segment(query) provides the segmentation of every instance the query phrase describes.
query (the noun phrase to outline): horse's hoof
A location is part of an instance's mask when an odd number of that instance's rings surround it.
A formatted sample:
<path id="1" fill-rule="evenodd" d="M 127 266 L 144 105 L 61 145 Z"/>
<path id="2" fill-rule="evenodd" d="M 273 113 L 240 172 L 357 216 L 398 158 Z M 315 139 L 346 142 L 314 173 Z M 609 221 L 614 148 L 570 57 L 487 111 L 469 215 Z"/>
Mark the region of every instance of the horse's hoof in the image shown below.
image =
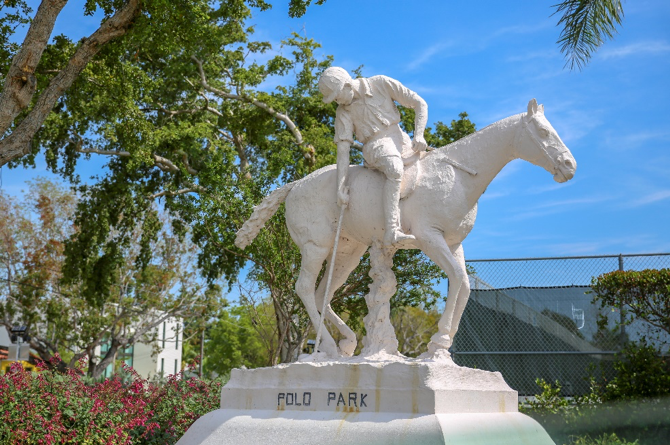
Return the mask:
<path id="1" fill-rule="evenodd" d="M 432 356 L 439 350 L 444 349 L 442 350 L 447 350 L 451 347 L 452 343 L 451 337 L 447 334 L 441 334 L 437 333 L 432 336 L 428 346 L 428 351 Z"/>
<path id="2" fill-rule="evenodd" d="M 357 345 L 357 341 L 353 339 L 349 339 L 345 338 L 345 339 L 340 340 L 339 345 L 340 353 L 345 357 L 352 357 Z"/>
<path id="3" fill-rule="evenodd" d="M 319 346 L 318 351 L 320 354 L 324 354 L 331 359 L 335 359 L 339 357 L 338 348 L 333 339 L 327 339 L 323 338 Z"/>
<path id="4" fill-rule="evenodd" d="M 437 343 L 431 341 L 428 346 L 428 350 L 424 353 L 419 356 L 419 359 L 426 359 L 439 362 L 449 363 L 454 364 L 451 354 L 448 349 Z"/>

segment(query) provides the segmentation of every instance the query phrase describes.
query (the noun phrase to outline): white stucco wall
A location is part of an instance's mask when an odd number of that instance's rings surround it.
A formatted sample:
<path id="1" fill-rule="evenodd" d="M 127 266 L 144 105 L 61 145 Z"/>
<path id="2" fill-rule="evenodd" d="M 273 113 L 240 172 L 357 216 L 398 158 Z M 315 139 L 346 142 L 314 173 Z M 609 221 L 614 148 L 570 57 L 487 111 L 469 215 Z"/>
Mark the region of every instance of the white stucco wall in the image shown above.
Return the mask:
<path id="1" fill-rule="evenodd" d="M 161 364 L 163 367 L 163 376 L 167 377 L 181 370 L 183 330 L 182 319 L 169 319 L 157 327 L 157 340 L 156 345 L 160 351 L 157 355 L 151 356 L 154 351 L 153 346 L 139 343 L 135 345 L 133 360 L 133 368 L 143 377 L 150 378 L 161 373 Z"/>
<path id="2" fill-rule="evenodd" d="M 0 326 L 0 346 L 9 346 L 11 342 L 9 334 L 5 326 Z"/>
<path id="3" fill-rule="evenodd" d="M 135 343 L 133 351 L 133 361 L 132 365 L 135 371 L 142 377 L 150 379 L 161 374 L 161 366 L 163 366 L 163 376 L 167 377 L 181 370 L 183 330 L 183 324 L 181 318 L 169 319 L 157 326 L 154 331 L 157 339 L 154 344 L 139 343 Z M 99 346 L 96 350 L 96 354 L 101 355 Z M 154 354 L 157 349 L 159 354 Z"/>

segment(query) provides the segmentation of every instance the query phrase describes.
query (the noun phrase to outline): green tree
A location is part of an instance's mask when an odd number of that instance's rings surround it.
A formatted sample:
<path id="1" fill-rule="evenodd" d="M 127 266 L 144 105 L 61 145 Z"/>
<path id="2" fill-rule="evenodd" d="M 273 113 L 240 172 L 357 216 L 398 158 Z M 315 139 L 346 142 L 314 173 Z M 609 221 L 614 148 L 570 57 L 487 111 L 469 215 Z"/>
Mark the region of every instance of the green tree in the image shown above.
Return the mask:
<path id="1" fill-rule="evenodd" d="M 171 213 L 174 235 L 183 236 L 189 230 L 198 248 L 198 265 L 210 286 L 223 275 L 231 286 L 244 266 L 251 263 L 249 278 L 258 282 L 273 306 L 277 339 L 273 363 L 294 358 L 309 330 L 308 320 L 293 290 L 299 267 L 299 255 L 285 228 L 281 212 L 268 224 L 269 229 L 244 253 L 233 246 L 234 234 L 251 211 L 251 206 L 279 184 L 299 178 L 335 161 L 335 145 L 332 141 L 335 106 L 323 104 L 317 86 L 318 76 L 331 62 L 330 58 L 316 60 L 314 53 L 319 44 L 295 34 L 284 42 L 276 55 L 261 65 L 254 59 L 271 49 L 270 43 L 251 40 L 253 29 L 244 27 L 254 2 L 231 1 L 222 3 L 180 2 L 161 8 L 149 1 L 151 21 L 144 19 L 144 12 L 123 36 L 104 45 L 69 89 L 65 90 L 33 140 L 32 151 L 19 162 L 29 166 L 43 148 L 50 170 L 77 184 L 74 168 L 82 157 L 109 156 L 105 172 L 93 185 L 79 185 L 80 201 L 74 222 L 80 231 L 65 244 L 64 285 L 78 285 L 84 299 L 106 301 L 112 297 L 114 278 L 124 266 L 124 251 L 137 242 L 141 253 L 135 262 L 139 272 L 151 267 L 152 245 L 160 240 L 159 225 L 154 223 L 156 204 Z M 438 297 L 429 284 L 443 276 L 439 269 L 418 252 L 403 252 L 396 257 L 400 289 L 395 301 L 417 305 Z M 355 323 L 364 306 L 361 296 L 367 291 L 366 259 L 335 298 L 334 305 Z M 78 46 L 62 37 L 46 47 L 41 63 L 47 71 L 62 70 Z M 261 88 L 268 81 L 293 74 L 294 80 L 269 92 Z M 352 157 L 352 162 L 361 162 L 360 152 Z M 298 15 L 302 10 L 296 6 L 292 11 Z"/>
<path id="2" fill-rule="evenodd" d="M 555 14 L 560 14 L 560 19 L 556 26 L 562 26 L 561 33 L 557 42 L 566 58 L 566 65 L 572 69 L 577 68 L 581 70 L 589 61 L 596 50 L 608 39 L 612 39 L 617 30 L 617 26 L 621 25 L 624 15 L 621 0 L 563 0 L 554 6 L 556 10 Z"/>
<path id="3" fill-rule="evenodd" d="M 208 332 L 207 342 L 205 348 L 205 355 L 204 370 L 206 375 L 210 375 L 215 372 L 219 375 L 228 375 L 232 369 L 242 367 L 253 368 L 261 366 L 267 366 L 272 362 L 269 358 L 269 352 L 254 326 L 254 320 L 246 307 L 238 306 L 222 310 Z"/>
<path id="4" fill-rule="evenodd" d="M 170 318 L 198 317 L 216 308 L 220 296 L 200 282 L 197 271 L 193 266 L 196 249 L 187 237 L 177 237 L 170 229 L 170 225 L 156 213 L 149 215 L 155 218 L 151 223 L 159 226 L 158 239 L 148 245 L 148 252 L 137 242 L 129 244 L 120 254 L 123 262 L 109 278 L 107 294 L 84 294 L 82 290 L 86 284 L 78 281 L 63 282 L 64 244 L 68 238 L 81 234 L 71 220 L 77 201 L 73 192 L 47 181 L 39 180 L 31 184 L 24 204 L 0 192 L 0 211 L 3 215 L 0 225 L 0 262 L 4 272 L 0 284 L 0 323 L 6 327 L 25 324 L 31 337 L 30 345 L 47 364 L 58 354 L 64 361 L 54 361 L 59 368 L 74 367 L 81 358 L 88 358 L 88 375 L 96 378 L 116 359 L 117 352 L 139 341 L 150 343 L 158 338 L 158 325 Z M 151 255 L 151 260 L 145 268 L 137 268 L 141 255 Z M 100 357 L 96 350 L 104 343 L 108 348 Z M 139 239 L 142 224 L 135 229 L 135 238 Z"/>
<path id="5" fill-rule="evenodd" d="M 126 0 L 86 0 L 83 15 L 90 15 L 100 8 L 105 14 L 99 28 L 89 36 L 75 42 L 63 36 L 51 37 L 55 23 L 67 0 L 43 0 L 33 15 L 25 0 L 7 0 L 0 7 L 7 13 L 0 21 L 0 42 L 7 43 L 17 29 L 30 23 L 26 36 L 21 45 L 3 45 L 0 67 L 4 79 L 0 102 L 0 166 L 29 154 L 40 146 L 32 141 L 53 112 L 62 113 L 66 100 L 63 95 L 73 87 L 76 91 L 83 83 L 98 88 L 110 85 L 100 77 L 113 75 L 118 67 L 110 56 L 140 57 L 140 50 L 148 46 L 176 50 L 198 41 L 205 45 L 216 40 L 207 34 L 213 30 L 207 24 L 218 23 L 216 34 L 220 37 L 235 39 L 240 30 L 240 24 L 249 14 L 249 6 L 267 10 L 271 5 L 263 0 L 222 0 L 216 3 L 204 1 Z M 301 16 L 313 0 L 290 0 L 289 16 Z M 131 76 L 150 76 L 152 70 L 140 69 Z M 117 93 L 125 88 L 117 77 Z M 168 59 L 155 59 L 155 63 L 166 63 Z M 326 0 L 316 0 L 318 5 Z"/>
<path id="6" fill-rule="evenodd" d="M 398 349 L 401 354 L 410 357 L 418 357 L 421 353 L 425 352 L 431 336 L 435 333 L 440 315 L 435 308 L 427 310 L 421 307 L 416 307 L 407 306 L 398 308 L 392 313 L 391 320 L 394 327 L 398 341 Z"/>
<path id="7" fill-rule="evenodd" d="M 624 313 L 623 324 L 628 325 L 637 320 L 642 320 L 651 326 L 659 340 L 666 342 L 670 333 L 670 269 L 648 269 L 641 271 L 616 271 L 604 274 L 593 278 L 591 285 L 594 303 L 599 303 L 602 309 L 615 308 Z"/>

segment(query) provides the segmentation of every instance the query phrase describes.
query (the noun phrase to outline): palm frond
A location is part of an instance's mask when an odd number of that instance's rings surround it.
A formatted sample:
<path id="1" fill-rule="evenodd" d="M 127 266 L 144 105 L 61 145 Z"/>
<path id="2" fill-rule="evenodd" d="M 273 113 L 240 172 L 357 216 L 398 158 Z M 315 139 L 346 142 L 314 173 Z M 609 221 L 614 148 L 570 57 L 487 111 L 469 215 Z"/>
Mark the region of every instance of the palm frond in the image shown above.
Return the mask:
<path id="1" fill-rule="evenodd" d="M 556 26 L 563 26 L 558 42 L 562 52 L 566 58 L 566 65 L 572 69 L 576 67 L 581 70 L 590 59 L 592 55 L 607 39 L 611 39 L 617 31 L 617 25 L 621 24 L 624 15 L 622 7 L 621 0 L 565 0 L 560 3 L 552 6 L 557 9 L 552 15 L 563 13 Z"/>

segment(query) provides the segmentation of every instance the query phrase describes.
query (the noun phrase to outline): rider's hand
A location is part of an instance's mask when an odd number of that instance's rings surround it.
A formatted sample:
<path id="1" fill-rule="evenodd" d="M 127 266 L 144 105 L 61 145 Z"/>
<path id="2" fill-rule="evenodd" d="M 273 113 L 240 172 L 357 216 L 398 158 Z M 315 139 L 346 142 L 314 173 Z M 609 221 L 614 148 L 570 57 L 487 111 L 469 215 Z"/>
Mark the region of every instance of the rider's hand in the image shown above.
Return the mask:
<path id="1" fill-rule="evenodd" d="M 415 152 L 424 151 L 426 151 L 428 148 L 427 144 L 423 136 L 424 135 L 420 135 L 416 134 L 414 138 L 413 143 L 413 147 L 412 147 Z"/>
<path id="2" fill-rule="evenodd" d="M 348 205 L 349 201 L 349 187 L 347 186 L 342 186 L 338 192 L 338 198 L 337 202 L 339 207 L 343 207 L 342 206 L 346 207 Z"/>

